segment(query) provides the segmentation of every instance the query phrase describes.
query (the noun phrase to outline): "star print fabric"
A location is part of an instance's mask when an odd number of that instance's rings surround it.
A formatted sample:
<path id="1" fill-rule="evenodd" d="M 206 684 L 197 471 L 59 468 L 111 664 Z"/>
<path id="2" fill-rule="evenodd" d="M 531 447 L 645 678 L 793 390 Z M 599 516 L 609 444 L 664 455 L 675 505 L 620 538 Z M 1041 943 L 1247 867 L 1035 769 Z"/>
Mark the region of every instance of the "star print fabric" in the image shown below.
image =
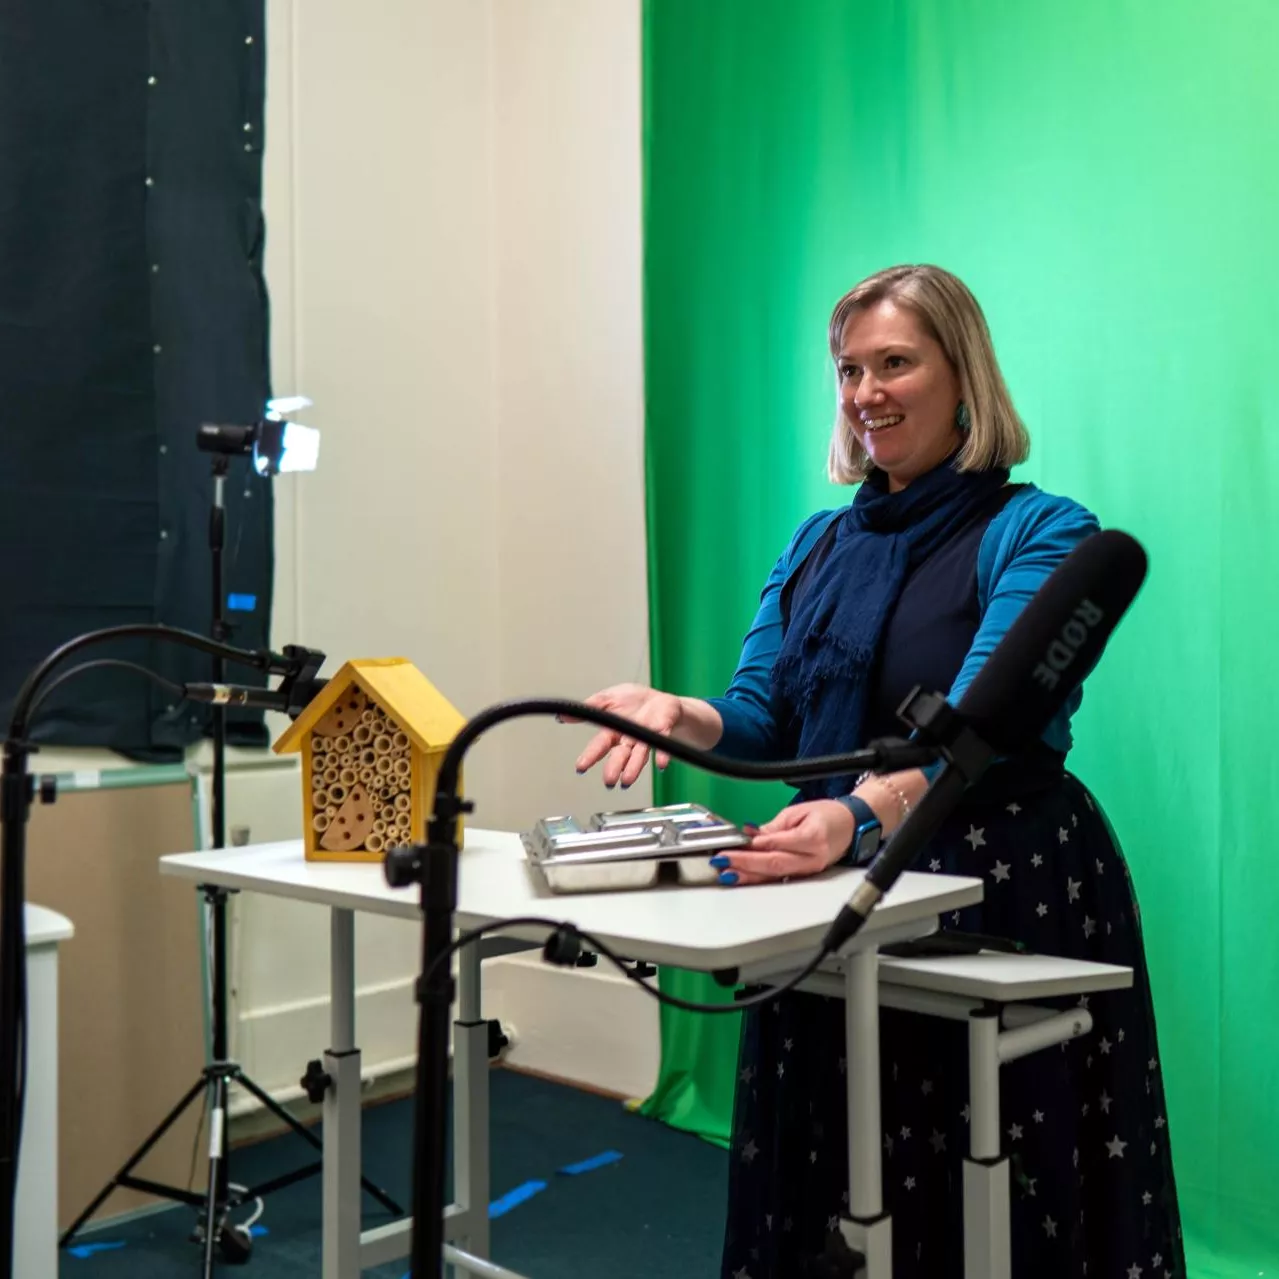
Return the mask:
<path id="1" fill-rule="evenodd" d="M 1127 869 L 1095 802 L 1076 778 L 1059 774 L 1053 785 L 1009 795 L 983 784 L 922 855 L 917 870 L 983 878 L 985 901 L 943 919 L 944 927 L 1011 938 L 1039 953 L 1125 965 L 1135 969 L 1132 989 L 1083 996 L 1095 1022 L 1090 1034 L 1006 1064 L 1000 1071 L 1001 1152 L 1009 1158 L 1013 1275 L 1047 1279 L 1184 1279 L 1185 1271 L 1158 1048 L 1136 905 Z M 848 1203 L 844 1006 L 841 1001 L 801 993 L 780 997 L 743 1017 L 722 1279 L 816 1279 Z M 881 1015 L 882 1158 L 885 1210 L 892 1214 L 894 1279 L 963 1279 L 962 1160 L 968 1152 L 968 1050 L 965 1024 L 883 1008 Z"/>

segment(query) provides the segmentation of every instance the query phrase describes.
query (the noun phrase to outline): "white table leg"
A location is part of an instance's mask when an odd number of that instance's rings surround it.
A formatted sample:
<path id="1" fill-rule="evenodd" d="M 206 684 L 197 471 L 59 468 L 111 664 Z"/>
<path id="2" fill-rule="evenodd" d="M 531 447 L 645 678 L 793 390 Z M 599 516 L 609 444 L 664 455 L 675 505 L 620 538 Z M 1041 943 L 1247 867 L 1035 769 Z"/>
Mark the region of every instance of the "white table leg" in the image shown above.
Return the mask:
<path id="1" fill-rule="evenodd" d="M 360 1052 L 355 1046 L 354 914 L 350 909 L 331 908 L 331 1006 L 331 1045 L 324 1055 L 325 1070 L 332 1080 L 323 1101 L 323 1216 L 322 1279 L 359 1279 L 361 1258 L 361 1079 Z"/>
<path id="2" fill-rule="evenodd" d="M 848 1094 L 849 1212 L 840 1222 L 845 1242 L 864 1257 L 863 1279 L 890 1279 L 892 1271 L 891 1218 L 883 1211 L 879 1058 L 878 951 L 874 946 L 848 954 L 845 958 L 846 1070 Z"/>
<path id="3" fill-rule="evenodd" d="M 1000 1104 L 999 1100 L 1000 1020 L 998 1011 L 982 1009 L 969 1014 L 970 1125 L 970 1157 L 964 1160 L 963 1175 L 965 1279 L 1011 1279 L 1011 1257 L 1008 1159 L 1000 1155 Z"/>
<path id="4" fill-rule="evenodd" d="M 464 1226 L 456 1241 L 475 1257 L 489 1257 L 490 1145 L 490 1119 L 488 1027 L 482 1016 L 481 989 L 481 956 L 479 944 L 475 941 L 459 951 L 458 1015 L 454 1027 L 454 1198 L 460 1208 Z"/>

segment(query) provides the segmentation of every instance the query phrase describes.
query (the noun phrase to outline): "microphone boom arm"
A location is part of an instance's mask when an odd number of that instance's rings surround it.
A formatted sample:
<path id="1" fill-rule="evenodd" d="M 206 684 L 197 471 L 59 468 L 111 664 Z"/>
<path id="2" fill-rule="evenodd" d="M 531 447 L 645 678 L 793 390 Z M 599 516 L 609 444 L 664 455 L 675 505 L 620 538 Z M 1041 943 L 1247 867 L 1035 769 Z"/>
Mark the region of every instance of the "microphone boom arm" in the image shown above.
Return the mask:
<path id="1" fill-rule="evenodd" d="M 439 770 L 426 844 L 393 851 L 385 858 L 384 873 L 392 888 L 419 884 L 422 919 L 422 967 L 416 990 L 419 1013 L 414 1141 L 413 1224 L 410 1273 L 413 1279 L 437 1279 L 441 1275 L 444 1241 L 445 1175 L 444 1115 L 447 1104 L 449 1013 L 453 995 L 452 972 L 445 960 L 452 940 L 458 888 L 457 818 L 474 807 L 457 793 L 463 756 L 486 730 L 506 720 L 535 715 L 577 719 L 611 729 L 716 774 L 756 781 L 779 780 L 790 782 L 866 771 L 885 772 L 931 764 L 951 748 L 924 741 L 882 740 L 852 753 L 764 764 L 729 758 L 686 745 L 618 715 L 566 699 L 521 699 L 496 705 L 470 719 L 447 748 Z M 931 716 L 921 717 L 921 734 L 949 729 L 956 724 L 935 707 Z M 957 742 L 967 741 L 962 732 L 955 734 Z"/>

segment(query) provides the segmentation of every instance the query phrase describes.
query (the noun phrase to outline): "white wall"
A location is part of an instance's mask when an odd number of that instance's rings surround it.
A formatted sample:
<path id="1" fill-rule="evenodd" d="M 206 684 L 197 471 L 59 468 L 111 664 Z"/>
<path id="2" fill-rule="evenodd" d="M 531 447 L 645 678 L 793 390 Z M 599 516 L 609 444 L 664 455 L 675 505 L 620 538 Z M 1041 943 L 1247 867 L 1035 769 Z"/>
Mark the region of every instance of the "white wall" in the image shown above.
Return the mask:
<path id="1" fill-rule="evenodd" d="M 502 698 L 538 694 L 583 696 L 612 681 L 645 678 L 647 653 L 642 444 L 640 68 L 639 0 L 315 0 L 270 0 L 265 196 L 275 391 L 307 393 L 317 403 L 306 419 L 324 430 L 320 471 L 277 481 L 277 645 L 294 639 L 326 650 L 330 672 L 347 657 L 407 655 L 468 715 Z M 535 961 L 507 958 L 488 966 L 489 1008 L 520 1029 L 513 1061 L 631 1094 L 644 1092 L 657 1066 L 656 1005 L 604 973 L 551 973 Z M 234 901 L 235 1050 L 262 1085 L 286 1094 L 325 1041 L 328 925 L 323 911 L 245 895 Z M 577 778 L 571 767 L 586 730 L 530 721 L 497 729 L 467 757 L 467 785 L 480 827 L 522 828 L 544 814 L 618 806 L 595 778 Z M 403 1065 L 411 1055 L 418 930 L 395 920 L 360 920 L 357 1024 L 370 1071 Z M 296 834 L 301 814 L 291 775 L 255 769 L 231 784 L 228 815 L 256 840 Z M 562 1034 L 575 1004 L 597 996 L 616 1049 L 591 1055 Z M 625 802 L 648 802 L 641 786 Z"/>

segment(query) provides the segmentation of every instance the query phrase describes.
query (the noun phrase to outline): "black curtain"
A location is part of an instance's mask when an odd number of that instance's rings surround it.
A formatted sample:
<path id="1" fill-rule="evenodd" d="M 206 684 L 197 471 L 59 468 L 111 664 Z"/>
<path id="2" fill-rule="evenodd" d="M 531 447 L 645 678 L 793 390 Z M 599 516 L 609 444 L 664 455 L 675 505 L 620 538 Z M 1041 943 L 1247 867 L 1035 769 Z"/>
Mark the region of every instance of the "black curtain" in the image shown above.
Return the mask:
<path id="1" fill-rule="evenodd" d="M 201 422 L 249 423 L 261 417 L 270 389 L 261 192 L 266 50 L 263 0 L 0 0 L 0 565 L 0 713 L 7 724 L 14 694 L 29 670 L 58 644 L 90 629 L 132 622 L 162 622 L 209 634 L 212 614 L 209 542 L 210 459 L 194 448 Z M 92 672 L 58 690 L 45 704 L 31 734 L 35 742 L 110 747 L 138 759 L 172 760 L 208 729 L 208 709 L 177 702 L 151 683 L 125 673 Z M 232 643 L 262 648 L 268 641 L 273 569 L 271 488 L 237 457 L 227 484 L 226 585 L 234 602 Z M 177 681 L 209 679 L 209 658 L 169 645 L 122 644 L 83 655 L 133 657 Z M 265 744 L 261 715 L 240 714 L 229 723 L 232 741 Z M 252 683 L 251 672 L 233 666 L 228 678 Z"/>

